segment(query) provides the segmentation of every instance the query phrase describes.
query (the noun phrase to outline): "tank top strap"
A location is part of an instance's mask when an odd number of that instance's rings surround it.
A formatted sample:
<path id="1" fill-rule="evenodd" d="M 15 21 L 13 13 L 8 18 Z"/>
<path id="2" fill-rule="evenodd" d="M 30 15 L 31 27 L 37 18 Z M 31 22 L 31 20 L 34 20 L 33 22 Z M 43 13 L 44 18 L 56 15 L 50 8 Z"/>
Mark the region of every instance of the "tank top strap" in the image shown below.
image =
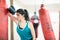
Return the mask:
<path id="1" fill-rule="evenodd" d="M 28 23 L 28 21 L 25 22 Z"/>
<path id="2" fill-rule="evenodd" d="M 25 23 L 27 23 L 26 25 L 28 28 L 28 21 Z"/>

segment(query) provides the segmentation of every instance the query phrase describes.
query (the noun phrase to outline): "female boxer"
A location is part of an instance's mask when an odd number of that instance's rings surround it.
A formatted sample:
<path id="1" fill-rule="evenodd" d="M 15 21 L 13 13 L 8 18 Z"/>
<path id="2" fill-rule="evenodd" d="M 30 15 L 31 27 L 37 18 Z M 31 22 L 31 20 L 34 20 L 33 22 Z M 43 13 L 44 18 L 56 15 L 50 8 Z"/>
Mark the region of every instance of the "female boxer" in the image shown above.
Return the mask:
<path id="1" fill-rule="evenodd" d="M 9 17 L 17 24 L 17 32 L 18 34 L 21 38 L 21 40 L 35 40 L 35 32 L 32 24 L 29 20 L 28 13 L 26 9 L 18 9 L 16 12 L 17 17 L 15 17 L 10 13 L 8 13 Z"/>

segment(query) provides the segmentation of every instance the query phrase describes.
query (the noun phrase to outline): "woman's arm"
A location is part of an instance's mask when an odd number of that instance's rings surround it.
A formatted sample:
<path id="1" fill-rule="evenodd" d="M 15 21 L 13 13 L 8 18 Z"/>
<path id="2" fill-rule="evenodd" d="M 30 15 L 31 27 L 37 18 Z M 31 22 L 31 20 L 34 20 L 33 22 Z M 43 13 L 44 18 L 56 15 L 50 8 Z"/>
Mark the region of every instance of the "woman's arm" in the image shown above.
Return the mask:
<path id="1" fill-rule="evenodd" d="M 15 17 L 10 13 L 8 13 L 8 15 L 11 19 L 12 20 L 17 24 L 18 24 L 18 19 Z"/>
<path id="2" fill-rule="evenodd" d="M 35 35 L 35 31 L 33 26 L 31 22 L 29 22 L 29 28 L 30 28 L 33 39 L 34 40 L 36 40 Z"/>

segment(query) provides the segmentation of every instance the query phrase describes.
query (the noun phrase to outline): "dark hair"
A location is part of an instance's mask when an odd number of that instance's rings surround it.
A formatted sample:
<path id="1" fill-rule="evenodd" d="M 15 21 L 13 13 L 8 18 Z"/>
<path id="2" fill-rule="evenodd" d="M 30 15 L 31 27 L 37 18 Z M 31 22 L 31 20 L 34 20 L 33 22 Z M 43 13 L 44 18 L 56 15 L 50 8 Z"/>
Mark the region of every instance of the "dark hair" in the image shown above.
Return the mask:
<path id="1" fill-rule="evenodd" d="M 22 15 L 24 15 L 26 21 L 29 21 L 29 17 L 28 12 L 26 9 L 18 9 L 16 12 Z"/>

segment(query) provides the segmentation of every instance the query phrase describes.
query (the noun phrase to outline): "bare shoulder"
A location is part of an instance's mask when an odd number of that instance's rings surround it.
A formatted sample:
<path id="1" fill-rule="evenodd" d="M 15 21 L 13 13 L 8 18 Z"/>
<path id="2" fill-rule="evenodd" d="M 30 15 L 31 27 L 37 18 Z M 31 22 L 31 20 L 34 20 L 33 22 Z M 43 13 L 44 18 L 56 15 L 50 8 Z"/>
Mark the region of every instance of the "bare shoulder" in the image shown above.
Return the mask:
<path id="1" fill-rule="evenodd" d="M 29 21 L 28 23 L 28 27 L 30 28 L 34 27 L 33 26 L 32 22 Z"/>

